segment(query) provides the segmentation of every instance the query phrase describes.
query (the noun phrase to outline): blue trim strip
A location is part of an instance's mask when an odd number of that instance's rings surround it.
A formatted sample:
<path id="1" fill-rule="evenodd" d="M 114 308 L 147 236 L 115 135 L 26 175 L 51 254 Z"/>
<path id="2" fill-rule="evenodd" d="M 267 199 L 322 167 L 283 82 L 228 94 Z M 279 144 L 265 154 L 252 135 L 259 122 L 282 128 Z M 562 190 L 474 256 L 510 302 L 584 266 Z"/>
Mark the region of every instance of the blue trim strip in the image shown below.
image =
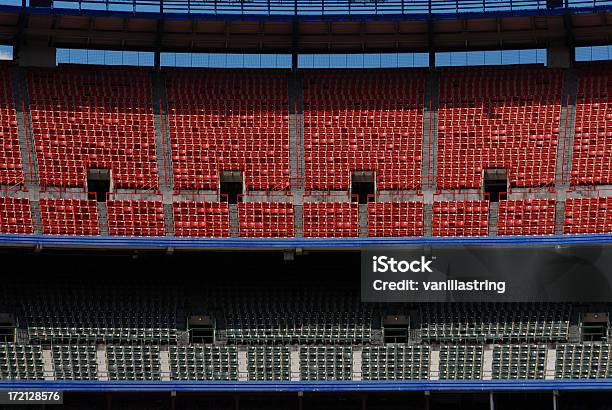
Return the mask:
<path id="1" fill-rule="evenodd" d="M 0 234 L 0 247 L 29 247 L 40 246 L 48 248 L 90 248 L 162 249 L 166 248 L 185 249 L 286 249 L 294 248 L 315 249 L 340 249 L 355 250 L 365 247 L 416 246 L 430 245 L 435 246 L 462 246 L 466 245 L 479 246 L 553 245 L 612 244 L 612 234 L 607 234 L 519 237 L 416 237 L 394 238 L 208 238 L 133 237 L 118 237 L 104 236 L 90 237 Z"/>
<path id="2" fill-rule="evenodd" d="M 308 22 L 393 21 L 422 21 L 431 19 L 438 20 L 477 19 L 540 16 L 550 16 L 568 14 L 595 14 L 612 12 L 612 5 L 604 5 L 589 7 L 572 7 L 555 9 L 509 10 L 474 12 L 434 13 L 380 14 L 360 14 L 296 15 L 212 13 L 198 12 L 183 13 L 177 12 L 163 12 L 132 11 L 56 8 L 35 8 L 0 4 L 0 12 L 13 13 L 17 14 L 23 12 L 35 15 L 75 16 L 128 18 L 137 19 L 211 21 L 245 21 Z"/>
<path id="3" fill-rule="evenodd" d="M 71 391 L 187 391 L 212 392 L 313 392 L 320 391 L 349 392 L 372 391 L 462 391 L 467 392 L 484 391 L 488 392 L 513 391 L 550 391 L 554 390 L 573 391 L 612 391 L 612 379 L 593 380 L 505 380 L 475 381 L 442 380 L 438 381 L 323 381 L 301 382 L 242 382 L 194 381 L 52 381 L 0 381 L 0 390 L 15 389 L 41 389 Z"/>

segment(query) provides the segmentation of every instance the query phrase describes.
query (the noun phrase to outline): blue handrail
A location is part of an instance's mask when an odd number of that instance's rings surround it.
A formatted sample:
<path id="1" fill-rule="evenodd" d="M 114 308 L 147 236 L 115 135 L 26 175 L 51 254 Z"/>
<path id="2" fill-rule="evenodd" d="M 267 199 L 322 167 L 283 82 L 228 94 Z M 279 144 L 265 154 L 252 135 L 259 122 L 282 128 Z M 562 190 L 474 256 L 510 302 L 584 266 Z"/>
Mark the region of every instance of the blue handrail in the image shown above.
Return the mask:
<path id="1" fill-rule="evenodd" d="M 512 11 L 580 9 L 612 6 L 612 0 L 51 0 L 51 8 L 85 10 L 164 13 L 228 15 L 299 16 L 310 16 L 407 15 L 504 12 Z M 0 5 L 31 7 L 36 5 L 36 0 L 0 0 Z"/>

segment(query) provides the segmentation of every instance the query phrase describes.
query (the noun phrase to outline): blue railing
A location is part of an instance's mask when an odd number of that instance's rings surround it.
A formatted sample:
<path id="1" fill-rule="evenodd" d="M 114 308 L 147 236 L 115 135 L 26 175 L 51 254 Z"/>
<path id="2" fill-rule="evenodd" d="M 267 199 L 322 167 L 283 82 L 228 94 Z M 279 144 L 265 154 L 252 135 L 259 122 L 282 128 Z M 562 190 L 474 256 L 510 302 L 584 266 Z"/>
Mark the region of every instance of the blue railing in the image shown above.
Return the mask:
<path id="1" fill-rule="evenodd" d="M 406 15 L 477 13 L 541 10 L 585 9 L 612 6 L 612 0 L 163 0 L 159 1 L 149 0 L 54 0 L 50 8 L 63 9 L 137 12 L 222 15 L 313 16 Z M 35 0 L 0 0 L 0 5 L 25 6 L 36 5 Z"/>
<path id="2" fill-rule="evenodd" d="M 40 390 L 134 392 L 157 391 L 227 392 L 319 392 L 323 391 L 338 392 L 346 392 L 391 391 L 396 392 L 407 391 L 470 392 L 492 392 L 537 391 L 541 392 L 557 390 L 564 391 L 612 391 L 612 379 L 574 380 L 445 380 L 431 381 L 427 380 L 407 381 L 302 381 L 298 382 L 278 381 L 117 381 L 44 381 L 22 380 L 0 380 L 0 390 L 18 390 L 23 389 Z"/>

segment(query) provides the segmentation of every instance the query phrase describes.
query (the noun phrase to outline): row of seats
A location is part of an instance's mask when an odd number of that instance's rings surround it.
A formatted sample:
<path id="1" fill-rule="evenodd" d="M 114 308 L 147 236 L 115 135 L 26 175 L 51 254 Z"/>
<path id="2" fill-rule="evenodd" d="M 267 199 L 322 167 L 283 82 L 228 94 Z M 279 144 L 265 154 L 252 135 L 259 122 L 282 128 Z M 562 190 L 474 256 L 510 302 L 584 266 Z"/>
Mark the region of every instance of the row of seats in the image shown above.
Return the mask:
<path id="1" fill-rule="evenodd" d="M 239 227 L 239 235 L 242 237 L 250 237 L 254 238 L 263 237 L 293 237 L 295 228 L 294 221 L 294 212 L 293 205 L 288 202 L 240 202 L 238 205 Z"/>
<path id="2" fill-rule="evenodd" d="M 248 380 L 266 380 L 287 381 L 291 380 L 290 367 L 290 355 L 289 348 L 285 346 L 259 346 L 255 347 L 249 347 L 247 354 L 248 366 L 247 364 L 248 374 Z"/>
<path id="3" fill-rule="evenodd" d="M 439 379 L 444 380 L 476 380 L 481 379 L 483 367 L 483 346 L 479 345 L 473 346 L 469 345 L 465 346 L 459 345 L 444 345 L 440 347 L 439 362 Z"/>
<path id="4" fill-rule="evenodd" d="M 321 312 L 315 311 L 293 312 L 239 312 L 227 311 L 224 316 L 226 337 L 229 344 L 245 345 L 258 344 L 340 344 L 349 345 L 370 343 L 372 334 L 372 318 L 370 312 Z"/>
<path id="5" fill-rule="evenodd" d="M 283 190 L 289 188 L 289 134 L 288 89 L 287 78 L 282 75 L 252 71 L 247 74 L 223 70 L 202 72 L 191 70 L 167 72 L 165 78 L 168 101 L 168 117 L 175 187 L 179 189 L 217 189 L 219 185 L 219 175 L 221 170 L 244 171 L 246 190 Z"/>
<path id="6" fill-rule="evenodd" d="M 54 366 L 54 372 L 56 380 L 98 380 L 98 371 L 96 349 L 95 345 L 56 345 L 52 346 L 52 354 Z"/>
<path id="7" fill-rule="evenodd" d="M 568 344 L 557 346 L 556 375 L 556 379 L 581 379 L 608 378 L 612 377 L 612 345 L 605 343 L 586 343 L 582 344 Z"/>
<path id="8" fill-rule="evenodd" d="M 540 344 L 507 344 L 503 345 L 496 345 L 493 350 L 492 379 L 544 379 L 546 367 L 546 353 L 547 349 L 546 345 Z"/>
<path id="9" fill-rule="evenodd" d="M 36 151 L 36 157 L 41 186 L 52 186 L 85 187 L 88 168 L 111 169 L 114 187 L 121 188 L 150 189 L 159 187 L 153 115 L 152 85 L 147 71 L 134 69 L 64 67 L 60 69 L 28 69 L 27 77 L 31 119 Z"/>
<path id="10" fill-rule="evenodd" d="M 555 231 L 555 204 L 557 202 L 553 199 L 527 199 L 523 200 L 500 200 L 498 207 L 498 229 L 497 234 L 500 236 L 533 235 L 552 235 Z"/>
<path id="11" fill-rule="evenodd" d="M 30 200 L 26 198 L 17 198 L 4 196 L 0 198 L 0 233 L 19 234 L 31 234 L 34 232 Z"/>
<path id="12" fill-rule="evenodd" d="M 322 190 L 346 190 L 350 187 L 352 171 L 376 171 L 376 187 L 381 190 L 400 189 L 415 189 L 421 186 L 421 177 L 425 75 L 422 71 L 398 71 L 394 70 L 375 73 L 328 72 L 323 75 L 304 75 L 303 79 L 305 184 L 307 189 Z"/>
<path id="13" fill-rule="evenodd" d="M 85 187 L 87 168 L 111 168 L 115 188 L 151 189 L 159 186 L 153 110 L 152 85 L 147 71 L 134 69 L 63 67 L 59 69 L 27 69 L 27 81 L 31 118 L 41 185 Z M 508 67 L 446 69 L 439 72 L 438 157 L 437 187 L 447 189 L 480 187 L 484 168 L 506 168 L 512 187 L 553 185 L 559 136 L 563 74 L 561 70 L 523 65 Z M 221 170 L 244 171 L 246 190 L 288 189 L 289 180 L 289 113 L 287 76 L 278 73 L 181 70 L 170 70 L 165 73 L 169 136 L 176 189 L 218 189 Z M 423 135 L 425 73 L 421 71 L 380 71 L 376 73 L 334 72 L 304 74 L 302 81 L 304 100 L 304 158 L 307 189 L 349 189 L 352 171 L 376 171 L 376 189 L 418 189 L 421 185 L 422 145 L 430 135 Z M 611 182 L 610 103 L 608 93 L 612 83 L 607 64 L 577 65 L 578 86 L 571 180 L 572 184 L 606 184 Z M 23 176 L 16 117 L 9 72 L 3 65 L 0 86 L 0 183 L 12 185 L 23 182 Z"/>
<path id="14" fill-rule="evenodd" d="M 53 235 L 75 235 L 79 236 L 100 235 L 99 227 L 98 210 L 97 204 L 95 200 L 76 199 L 40 198 L 40 207 L 43 233 Z"/>
<path id="15" fill-rule="evenodd" d="M 215 346 L 194 344 L 187 346 L 169 346 L 169 353 L 170 377 L 173 380 L 238 380 L 238 366 L 237 349 L 234 347 Z"/>
<path id="16" fill-rule="evenodd" d="M 546 305 L 520 308 L 509 306 L 492 309 L 482 305 L 473 304 L 455 306 L 443 305 L 423 305 L 420 310 L 420 333 L 423 341 L 440 342 L 489 342 L 498 343 L 549 342 L 566 341 L 569 333 L 570 309 L 565 305 Z"/>
<path id="17" fill-rule="evenodd" d="M 53 235 L 99 235 L 98 208 L 95 201 L 78 199 L 41 198 L 40 205 L 43 233 Z M 113 236 L 164 236 L 166 232 L 164 208 L 161 201 L 129 200 L 108 200 L 107 205 L 109 234 Z M 503 200 L 499 201 L 498 235 L 553 235 L 555 226 L 555 199 L 526 199 L 522 200 Z M 477 200 L 461 201 L 435 201 L 433 205 L 432 236 L 487 236 L 489 229 L 489 202 Z M 173 203 L 175 237 L 229 237 L 229 208 L 226 202 L 181 201 Z M 303 206 L 304 237 L 359 237 L 359 208 L 356 202 L 305 202 Z M 407 201 L 403 202 L 369 202 L 368 207 L 368 236 L 379 237 L 423 236 L 424 206 L 422 202 Z M 293 205 L 288 202 L 240 202 L 238 208 L 240 237 L 293 237 L 295 233 Z M 564 223 L 564 234 L 612 233 L 612 197 L 585 198 L 567 198 Z M 0 197 L 0 233 L 33 234 L 33 226 L 30 202 L 24 198 Z"/>
<path id="18" fill-rule="evenodd" d="M 576 113 L 571 176 L 570 180 L 573 185 L 612 184 L 612 77 L 609 63 L 599 63 L 597 64 L 585 64 L 577 66 L 578 85 L 576 101 Z"/>
<path id="19" fill-rule="evenodd" d="M 566 205 L 564 225 L 564 233 L 569 234 L 600 233 L 608 233 L 612 232 L 612 197 L 599 197 L 595 198 L 567 198 Z"/>
<path id="20" fill-rule="evenodd" d="M 364 346 L 362 353 L 362 380 L 425 380 L 429 378 L 429 374 L 430 352 L 428 346 L 416 345 L 393 344 L 385 346 Z"/>
<path id="21" fill-rule="evenodd" d="M 24 182 L 20 150 L 17 120 L 10 72 L 7 66 L 0 64 L 0 185 L 16 185 Z"/>
<path id="22" fill-rule="evenodd" d="M 113 380 L 161 380 L 166 376 L 171 380 L 238 380 L 239 352 L 237 347 L 194 344 L 183 346 L 170 346 L 166 353 L 170 374 L 162 372 L 163 350 L 158 346 L 128 345 L 108 345 L 98 353 L 94 344 L 66 345 L 54 345 L 50 347 L 51 373 L 45 373 L 45 347 L 38 345 L 3 343 L 0 347 L 0 380 L 41 380 L 52 377 L 58 380 L 96 380 L 103 376 Z M 440 379 L 453 380 L 478 380 L 484 377 L 484 347 L 480 345 L 440 345 L 439 350 L 439 365 L 431 369 L 431 347 L 423 345 L 390 344 L 383 346 L 365 346 L 361 351 L 361 376 L 363 380 L 426 380 L 431 377 L 430 370 Z M 555 379 L 581 379 L 610 378 L 612 374 L 612 346 L 604 342 L 556 344 Z M 546 375 L 547 344 L 505 344 L 492 346 L 492 380 L 515 380 L 544 379 Z M 353 376 L 353 357 L 355 353 L 351 347 L 328 346 L 324 347 L 299 347 L 300 380 L 351 380 Z M 246 352 L 246 378 L 252 381 L 274 380 L 291 381 L 291 353 L 288 347 L 261 346 L 248 348 Z M 107 371 L 99 370 L 98 360 L 105 360 L 108 367 Z"/>
<path id="23" fill-rule="evenodd" d="M 163 205 L 161 201 L 145 200 L 107 200 L 108 226 L 110 236 L 165 236 L 165 218 Z"/>
<path id="24" fill-rule="evenodd" d="M 173 202 L 174 230 L 175 237 L 230 237 L 229 208 L 227 202 L 184 201 Z"/>
<path id="25" fill-rule="evenodd" d="M 432 232 L 432 236 L 487 236 L 489 224 L 489 202 L 478 200 L 467 200 L 465 201 L 434 201 L 433 207 Z"/>
<path id="26" fill-rule="evenodd" d="M 303 233 L 304 237 L 355 237 L 359 236 L 359 210 L 358 203 L 354 202 L 305 202 L 303 205 Z"/>
<path id="27" fill-rule="evenodd" d="M 108 372 L 108 378 L 111 380 L 161 380 L 160 347 L 152 345 L 129 345 L 125 346 L 117 345 L 108 345 L 106 349 Z"/>
<path id="28" fill-rule="evenodd" d="M 437 186 L 442 189 L 477 188 L 481 186 L 484 170 L 488 168 L 502 168 L 507 170 L 509 182 L 512 187 L 550 186 L 554 184 L 557 145 L 560 133 L 560 118 L 563 74 L 561 70 L 532 66 L 521 65 L 496 68 L 486 67 L 443 70 L 440 74 L 438 121 L 438 157 Z"/>
<path id="29" fill-rule="evenodd" d="M 351 347 L 341 346 L 305 346 L 300 348 L 299 354 L 300 360 L 300 380 L 352 380 L 352 369 L 353 353 Z"/>

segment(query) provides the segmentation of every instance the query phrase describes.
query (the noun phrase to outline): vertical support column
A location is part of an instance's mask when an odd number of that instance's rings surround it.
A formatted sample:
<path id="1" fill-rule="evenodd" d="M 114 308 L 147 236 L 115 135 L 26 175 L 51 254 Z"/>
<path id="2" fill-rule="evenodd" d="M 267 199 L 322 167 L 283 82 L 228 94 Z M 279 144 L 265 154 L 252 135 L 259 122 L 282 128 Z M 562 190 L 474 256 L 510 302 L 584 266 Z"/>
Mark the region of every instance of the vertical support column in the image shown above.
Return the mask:
<path id="1" fill-rule="evenodd" d="M 568 68 L 564 73 L 563 83 L 562 104 L 559 127 L 559 137 L 557 145 L 555 176 L 555 187 L 558 193 L 566 190 L 569 185 L 573 153 L 574 137 L 574 131 L 576 115 L 577 80 L 575 72 L 572 68 Z"/>
<path id="2" fill-rule="evenodd" d="M 168 106 L 164 79 L 159 71 L 153 71 L 150 76 L 152 92 L 153 113 L 154 123 L 157 166 L 160 183 L 160 190 L 163 196 L 163 202 L 166 204 L 172 202 L 172 194 L 174 189 L 173 176 L 172 153 L 169 137 L 170 129 L 167 122 L 166 117 L 168 110 Z"/>
<path id="3" fill-rule="evenodd" d="M 97 345 L 96 352 L 97 376 L 98 380 L 105 381 L 109 380 L 108 363 L 107 359 L 106 346 L 103 344 Z"/>
<path id="4" fill-rule="evenodd" d="M 290 381 L 299 381 L 301 378 L 301 369 L 300 362 L 299 345 L 292 345 L 290 348 Z M 301 395 L 300 398 L 301 399 Z"/>
<path id="5" fill-rule="evenodd" d="M 545 364 L 545 380 L 551 380 L 555 379 L 556 371 L 556 349 L 553 347 L 547 349 L 546 353 Z"/>
<path id="6" fill-rule="evenodd" d="M 11 70 L 11 82 L 15 107 L 21 158 L 24 175 L 25 183 L 29 191 L 36 191 L 36 198 L 38 195 L 38 170 L 35 143 L 29 115 L 29 98 L 27 89 L 27 85 L 20 67 L 13 67 Z"/>
<path id="7" fill-rule="evenodd" d="M 160 355 L 159 357 L 160 361 L 160 365 L 161 381 L 167 381 L 171 380 L 171 375 L 170 360 L 169 355 L 168 346 L 162 346 L 160 349 Z"/>
<path id="8" fill-rule="evenodd" d="M 483 356 L 482 379 L 483 380 L 492 380 L 493 366 L 493 352 L 494 346 L 489 344 L 484 346 Z"/>
<path id="9" fill-rule="evenodd" d="M 439 346 L 433 346 L 432 344 L 430 351 L 429 375 L 429 380 L 439 380 L 440 368 L 440 350 Z"/>
<path id="10" fill-rule="evenodd" d="M 424 104 L 422 138 L 422 168 L 421 172 L 422 186 L 422 190 L 426 193 L 431 193 L 435 188 L 435 180 L 437 161 L 437 126 L 438 128 L 437 114 L 439 87 L 439 83 L 437 75 L 434 71 L 431 71 L 426 81 L 424 93 Z"/>
<path id="11" fill-rule="evenodd" d="M 248 381 L 248 354 L 246 346 L 239 346 L 238 349 L 238 381 Z"/>
<path id="12" fill-rule="evenodd" d="M 54 369 L 55 365 L 53 359 L 52 351 L 50 346 L 44 346 L 42 351 L 43 369 L 43 374 L 44 380 L 55 380 L 55 373 Z"/>
<path id="13" fill-rule="evenodd" d="M 362 346 L 353 346 L 352 365 L 352 380 L 357 381 L 362 381 Z"/>

